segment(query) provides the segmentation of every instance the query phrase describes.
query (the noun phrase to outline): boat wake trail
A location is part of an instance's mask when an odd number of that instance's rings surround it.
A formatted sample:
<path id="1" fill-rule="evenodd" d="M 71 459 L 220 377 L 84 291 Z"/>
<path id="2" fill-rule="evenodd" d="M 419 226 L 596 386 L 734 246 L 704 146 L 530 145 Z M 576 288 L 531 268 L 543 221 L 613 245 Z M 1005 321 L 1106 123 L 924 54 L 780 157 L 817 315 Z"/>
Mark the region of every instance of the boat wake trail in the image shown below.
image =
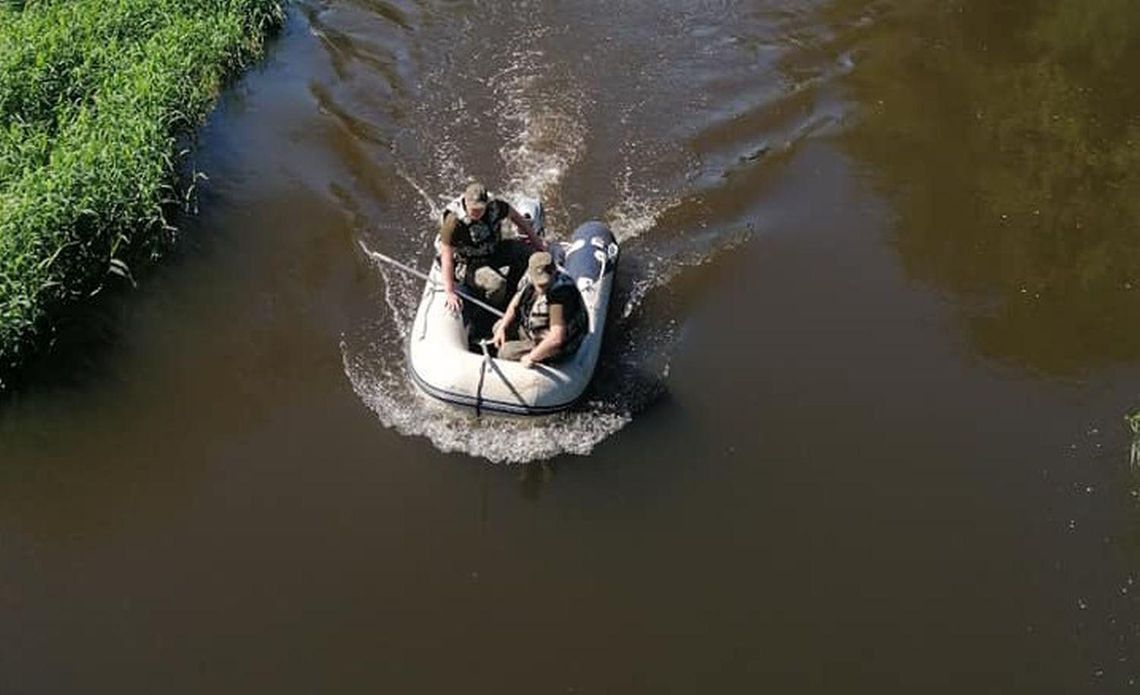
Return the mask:
<path id="1" fill-rule="evenodd" d="M 499 151 L 507 176 L 503 192 L 507 198 L 529 197 L 543 200 L 546 208 L 553 212 L 551 229 L 570 231 L 559 196 L 561 181 L 583 152 L 586 130 L 582 110 L 586 101 L 585 94 L 572 76 L 559 72 L 544 62 L 543 53 L 537 49 L 525 49 L 514 52 L 507 68 L 495 77 L 495 82 L 502 84 L 506 106 L 498 112 L 498 127 L 506 143 Z M 535 41 L 541 40 L 541 32 L 535 32 Z"/>
<path id="2" fill-rule="evenodd" d="M 515 419 L 498 416 L 482 416 L 439 403 L 417 391 L 406 373 L 405 346 L 423 283 L 377 261 L 376 304 L 387 308 L 383 315 L 364 319 L 340 344 L 345 373 L 358 397 L 387 426 L 405 435 L 425 437 L 440 451 L 461 453 L 501 463 L 527 463 L 566 454 L 585 455 L 632 420 L 634 416 L 662 393 L 665 366 L 647 372 L 646 345 L 632 342 L 618 311 L 612 311 L 598 371 L 584 399 L 570 411 L 536 419 Z M 567 236 L 572 229 L 558 195 L 565 174 L 581 157 L 587 132 L 582 109 L 587 100 L 571 76 L 546 63 L 541 49 L 542 29 L 531 31 L 528 41 L 515 48 L 486 81 L 496 85 L 501 103 L 461 114 L 447 103 L 425 104 L 420 121 L 430 132 L 408 142 L 434 140 L 428 160 L 434 163 L 434 172 L 399 171 L 408 185 L 406 209 L 424 212 L 414 222 L 389 231 L 409 249 L 429 249 L 442 205 L 427 192 L 468 179 L 467 169 L 480 170 L 478 162 L 466 164 L 459 144 L 463 130 L 492 122 L 502 144 L 497 152 L 503 174 L 500 194 L 510 200 L 524 196 L 541 198 L 548 209 L 547 228 L 552 239 Z M 360 240 L 362 244 L 392 252 L 393 238 Z M 401 258 L 414 266 L 415 259 Z"/>
<path id="3" fill-rule="evenodd" d="M 589 452 L 663 397 L 672 354 L 685 333 L 688 311 L 703 293 L 719 286 L 723 264 L 735 262 L 757 234 L 772 230 L 762 196 L 792 158 L 813 140 L 842 126 L 842 99 L 832 94 L 831 81 L 851 63 L 826 51 L 826 39 L 799 31 L 806 17 L 795 13 L 733 18 L 694 9 L 724 40 L 712 43 L 687 20 L 660 26 L 650 41 L 595 42 L 588 62 L 555 59 L 580 49 L 580 32 L 531 24 L 528 13 L 509 13 L 509 48 L 482 40 L 480 32 L 450 30 L 434 65 L 422 77 L 408 127 L 393 136 L 392 155 L 403 183 L 391 192 L 382 215 L 360 217 L 360 242 L 418 268 L 426 265 L 444 201 L 436 192 L 454 191 L 470 178 L 479 178 L 505 198 L 536 197 L 544 201 L 549 238 L 565 239 L 585 215 L 606 221 L 622 247 L 598 369 L 583 401 L 569 412 L 534 420 L 477 417 L 420 395 L 406 374 L 406 336 L 423 284 L 385 265 L 376 265 L 374 313 L 361 317 L 342 345 L 343 365 L 356 393 L 384 425 L 403 434 L 428 438 L 436 448 L 510 464 Z M 598 66 L 619 64 L 627 68 L 598 77 Z M 656 12 L 646 5 L 642 21 L 656 21 Z M 740 36 L 740 26 L 755 28 L 756 36 Z M 580 30 L 610 32 L 605 24 Z"/>

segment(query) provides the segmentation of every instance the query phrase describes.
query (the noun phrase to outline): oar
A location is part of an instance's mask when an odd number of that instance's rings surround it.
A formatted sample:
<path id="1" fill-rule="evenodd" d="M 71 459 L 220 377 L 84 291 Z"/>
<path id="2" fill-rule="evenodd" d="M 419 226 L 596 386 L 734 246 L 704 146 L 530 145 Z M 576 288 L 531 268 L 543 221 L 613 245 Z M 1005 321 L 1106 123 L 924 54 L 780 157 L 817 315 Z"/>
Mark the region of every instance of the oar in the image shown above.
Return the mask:
<path id="1" fill-rule="evenodd" d="M 428 275 L 379 252 L 370 249 L 361 241 L 357 241 L 365 253 L 414 276 L 422 279 L 441 289 L 443 284 L 433 279 Z M 500 318 L 504 317 L 504 312 L 474 297 L 457 287 L 455 290 L 456 294 Z"/>

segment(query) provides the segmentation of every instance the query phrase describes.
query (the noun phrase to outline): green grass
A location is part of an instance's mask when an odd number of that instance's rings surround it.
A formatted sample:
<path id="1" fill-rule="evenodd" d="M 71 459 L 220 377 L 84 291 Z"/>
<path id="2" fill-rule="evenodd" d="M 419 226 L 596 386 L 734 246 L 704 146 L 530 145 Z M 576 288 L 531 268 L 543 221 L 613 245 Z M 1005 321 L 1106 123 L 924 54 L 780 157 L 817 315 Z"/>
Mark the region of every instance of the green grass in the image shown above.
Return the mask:
<path id="1" fill-rule="evenodd" d="M 155 257 L 172 237 L 163 213 L 175 197 L 176 138 L 199 124 L 226 79 L 259 53 L 265 36 L 281 22 L 282 12 L 279 0 L 0 0 L 0 376 L 18 366 L 34 349 L 50 339 L 52 320 L 64 308 L 99 290 L 110 274 L 128 274 L 128 259 Z"/>

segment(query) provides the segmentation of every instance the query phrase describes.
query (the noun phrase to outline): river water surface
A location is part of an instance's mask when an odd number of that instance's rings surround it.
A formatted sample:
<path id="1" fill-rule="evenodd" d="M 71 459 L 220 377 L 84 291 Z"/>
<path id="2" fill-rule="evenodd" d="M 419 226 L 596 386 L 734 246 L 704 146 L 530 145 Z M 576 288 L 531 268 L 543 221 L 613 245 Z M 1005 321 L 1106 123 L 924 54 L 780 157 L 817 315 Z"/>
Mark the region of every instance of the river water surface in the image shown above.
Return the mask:
<path id="1" fill-rule="evenodd" d="M 226 92 L 195 143 L 199 213 L 181 221 L 181 246 L 134 291 L 103 297 L 64 327 L 59 345 L 0 406 L 0 693 L 747 692 L 808 693 L 1116 693 L 1140 688 L 1140 507 L 1123 416 L 1140 404 L 1140 91 L 1129 73 L 1140 60 L 1140 19 L 1131 0 L 624 2 L 297 0 L 266 59 Z M 601 365 L 590 395 L 576 411 L 537 423 L 473 418 L 428 404 L 408 385 L 402 347 L 421 284 L 370 261 L 359 243 L 425 268 L 440 206 L 472 176 L 507 197 L 541 195 L 554 238 L 593 217 L 608 222 L 624 246 Z"/>

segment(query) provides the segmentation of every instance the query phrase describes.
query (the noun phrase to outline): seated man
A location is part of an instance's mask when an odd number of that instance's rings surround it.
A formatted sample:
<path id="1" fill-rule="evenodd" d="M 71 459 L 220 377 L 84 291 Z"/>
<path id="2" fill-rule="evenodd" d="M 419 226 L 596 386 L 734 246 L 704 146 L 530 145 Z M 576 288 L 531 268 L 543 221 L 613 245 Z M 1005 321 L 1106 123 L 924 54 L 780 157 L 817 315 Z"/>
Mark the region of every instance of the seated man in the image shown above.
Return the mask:
<path id="1" fill-rule="evenodd" d="M 573 354 L 587 333 L 588 319 L 579 291 L 570 277 L 556 268 L 550 252 L 539 252 L 530 256 L 525 283 L 512 299 L 503 317 L 493 327 L 493 343 L 498 349 L 498 358 L 518 361 L 528 369 L 538 362 L 554 362 Z"/>
<path id="2" fill-rule="evenodd" d="M 462 195 L 446 207 L 440 228 L 440 260 L 446 305 L 453 311 L 458 311 L 463 304 L 455 289 L 457 277 L 462 283 L 475 290 L 474 294 L 497 306 L 503 306 L 510 290 L 516 287 L 525 269 L 526 259 L 533 250 L 543 250 L 543 243 L 535 233 L 529 221 L 503 200 L 490 198 L 483 184 L 471 183 Z M 527 236 L 527 242 L 520 239 L 503 239 L 501 227 L 504 219 L 510 218 Z M 510 268 L 505 278 L 498 270 L 505 266 Z"/>

